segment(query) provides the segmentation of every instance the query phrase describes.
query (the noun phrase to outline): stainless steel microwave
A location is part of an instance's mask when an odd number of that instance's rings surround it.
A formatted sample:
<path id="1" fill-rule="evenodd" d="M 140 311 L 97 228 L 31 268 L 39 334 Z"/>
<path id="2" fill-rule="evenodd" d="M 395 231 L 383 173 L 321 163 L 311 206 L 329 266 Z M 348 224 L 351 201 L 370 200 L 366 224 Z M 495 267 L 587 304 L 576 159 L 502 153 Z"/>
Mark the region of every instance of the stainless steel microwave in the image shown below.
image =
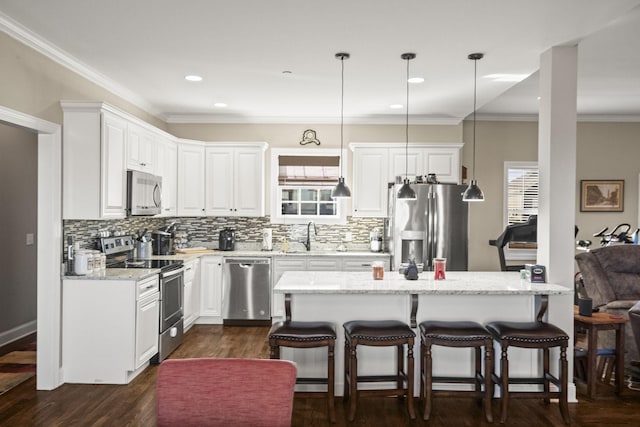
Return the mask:
<path id="1" fill-rule="evenodd" d="M 162 177 L 138 171 L 128 170 L 127 173 L 127 216 L 146 216 L 161 214 L 161 205 Z"/>

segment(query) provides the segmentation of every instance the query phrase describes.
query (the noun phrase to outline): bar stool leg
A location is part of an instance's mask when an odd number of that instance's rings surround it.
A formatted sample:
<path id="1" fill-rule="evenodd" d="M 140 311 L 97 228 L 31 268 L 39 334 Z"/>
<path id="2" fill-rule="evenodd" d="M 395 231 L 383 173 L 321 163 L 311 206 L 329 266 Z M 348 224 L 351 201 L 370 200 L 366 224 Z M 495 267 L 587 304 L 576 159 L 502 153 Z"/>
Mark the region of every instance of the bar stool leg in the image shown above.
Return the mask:
<path id="1" fill-rule="evenodd" d="M 484 398 L 484 407 L 486 420 L 489 422 L 493 422 L 492 409 L 493 387 L 493 382 L 491 376 L 493 373 L 493 353 L 494 353 L 492 340 L 485 343 L 484 347 L 485 361 L 484 384 L 485 389 Z"/>
<path id="2" fill-rule="evenodd" d="M 328 401 L 328 406 L 329 418 L 332 423 L 336 423 L 335 410 L 335 392 L 334 388 L 335 366 L 334 354 L 335 346 L 333 342 L 331 342 L 328 347 L 328 371 L 327 375 L 328 381 L 327 397 Z"/>
<path id="3" fill-rule="evenodd" d="M 509 364 L 507 355 L 508 347 L 506 343 L 502 343 L 501 358 L 501 418 L 500 422 L 503 423 L 506 421 L 508 411 L 509 389 L 509 376 L 508 378 L 509 370 Z"/>
<path id="4" fill-rule="evenodd" d="M 543 389 L 544 393 L 548 393 L 550 390 L 550 382 L 548 378 L 549 372 L 550 374 L 549 348 L 543 348 Z M 545 404 L 550 405 L 550 399 L 546 396 L 544 399 Z"/>
<path id="5" fill-rule="evenodd" d="M 414 405 L 414 352 L 413 348 L 414 342 L 411 338 L 408 344 L 407 359 L 408 366 L 407 369 L 408 382 L 407 387 L 407 393 L 408 407 L 409 415 L 411 419 L 415 419 L 416 417 Z"/>
<path id="6" fill-rule="evenodd" d="M 426 372 L 425 368 L 426 364 L 425 353 L 425 347 L 424 340 L 421 340 L 420 347 L 420 390 L 419 401 L 424 403 L 426 394 L 425 392 L 426 376 Z"/>
<path id="7" fill-rule="evenodd" d="M 568 382 L 568 364 L 566 352 L 566 346 L 562 346 L 560 350 L 560 367 L 561 371 L 560 376 L 560 393 L 559 404 L 562 417 L 565 424 L 570 424 L 570 418 L 568 406 L 568 392 L 567 388 Z"/>
<path id="8" fill-rule="evenodd" d="M 357 343 L 351 347 L 349 352 L 350 356 L 350 386 L 349 407 L 348 420 L 351 421 L 355 420 L 356 410 L 356 406 L 358 398 L 357 383 Z"/>
<path id="9" fill-rule="evenodd" d="M 343 397 L 343 401 L 347 401 L 349 399 L 350 385 L 349 381 L 350 377 L 350 369 L 351 371 L 350 362 L 350 347 L 349 340 L 345 338 L 344 351 L 344 374 Z"/>
<path id="10" fill-rule="evenodd" d="M 270 359 L 280 359 L 280 349 L 278 345 L 271 345 L 270 348 Z"/>
<path id="11" fill-rule="evenodd" d="M 398 345 L 397 348 L 397 363 L 396 376 L 397 374 L 396 388 L 399 389 L 403 388 L 403 380 L 400 375 L 404 370 L 404 345 Z"/>

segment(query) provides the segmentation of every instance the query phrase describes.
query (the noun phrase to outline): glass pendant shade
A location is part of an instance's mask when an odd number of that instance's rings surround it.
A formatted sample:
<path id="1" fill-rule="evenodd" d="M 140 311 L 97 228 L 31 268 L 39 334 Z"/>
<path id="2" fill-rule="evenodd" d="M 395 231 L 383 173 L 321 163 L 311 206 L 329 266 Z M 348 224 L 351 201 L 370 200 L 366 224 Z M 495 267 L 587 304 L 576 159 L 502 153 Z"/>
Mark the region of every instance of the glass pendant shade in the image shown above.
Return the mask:
<path id="1" fill-rule="evenodd" d="M 398 192 L 397 197 L 398 199 L 409 200 L 415 200 L 417 199 L 415 191 L 410 187 L 409 179 L 405 177 L 403 185 Z"/>
<path id="2" fill-rule="evenodd" d="M 334 188 L 332 191 L 331 196 L 333 199 L 340 198 L 350 198 L 351 196 L 351 192 L 350 190 L 345 183 L 345 178 L 343 177 L 339 177 L 339 179 L 338 184 Z"/>
<path id="3" fill-rule="evenodd" d="M 471 202 L 484 201 L 484 195 L 481 189 L 479 188 L 475 179 L 472 179 L 470 184 L 467 188 L 463 194 L 462 200 L 466 202 Z"/>

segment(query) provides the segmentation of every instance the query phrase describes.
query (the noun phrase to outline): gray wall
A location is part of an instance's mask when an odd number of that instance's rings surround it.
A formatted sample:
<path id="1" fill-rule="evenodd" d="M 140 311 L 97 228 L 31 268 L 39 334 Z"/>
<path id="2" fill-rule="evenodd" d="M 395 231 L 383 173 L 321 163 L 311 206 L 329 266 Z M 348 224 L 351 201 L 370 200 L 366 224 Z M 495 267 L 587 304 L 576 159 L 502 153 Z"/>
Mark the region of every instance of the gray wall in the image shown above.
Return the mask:
<path id="1" fill-rule="evenodd" d="M 29 246 L 26 245 L 26 233 L 33 233 L 37 243 L 37 135 L 27 131 L 0 123 L 0 223 L 2 227 L 2 244 L 0 244 L 0 299 L 0 334 L 36 320 L 37 314 L 37 247 L 35 243 Z"/>

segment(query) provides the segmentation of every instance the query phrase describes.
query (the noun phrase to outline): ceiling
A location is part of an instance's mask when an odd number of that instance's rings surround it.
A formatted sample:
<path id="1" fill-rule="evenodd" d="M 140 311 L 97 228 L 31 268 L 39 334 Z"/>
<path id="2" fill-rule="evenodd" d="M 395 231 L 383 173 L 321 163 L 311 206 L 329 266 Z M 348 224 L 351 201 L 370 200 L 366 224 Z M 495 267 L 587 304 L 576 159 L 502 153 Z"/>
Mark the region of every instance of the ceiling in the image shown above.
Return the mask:
<path id="1" fill-rule="evenodd" d="M 405 108 L 391 109 L 390 104 L 406 104 L 406 63 L 399 55 L 411 51 L 418 55 L 410 64 L 410 75 L 425 78 L 423 83 L 411 84 L 409 107 L 412 123 L 457 123 L 473 111 L 474 63 L 466 58 L 472 52 L 483 52 L 486 57 L 478 62 L 478 116 L 523 119 L 537 116 L 538 69 L 541 54 L 552 46 L 578 44 L 578 115 L 595 119 L 640 121 L 640 0 L 486 0 L 480 1 L 458 0 L 325 0 L 321 1 L 299 0 L 108 0 L 0 0 L 0 29 L 62 63 L 163 120 L 174 122 L 334 123 L 340 121 L 341 65 L 335 53 L 350 52 L 351 58 L 344 61 L 344 114 L 346 123 L 404 123 Z M 486 77 L 493 74 L 519 75 L 523 82 L 501 81 Z M 186 82 L 183 76 L 194 73 L 205 78 L 199 83 Z M 215 107 L 214 103 L 226 103 L 227 107 Z"/>

